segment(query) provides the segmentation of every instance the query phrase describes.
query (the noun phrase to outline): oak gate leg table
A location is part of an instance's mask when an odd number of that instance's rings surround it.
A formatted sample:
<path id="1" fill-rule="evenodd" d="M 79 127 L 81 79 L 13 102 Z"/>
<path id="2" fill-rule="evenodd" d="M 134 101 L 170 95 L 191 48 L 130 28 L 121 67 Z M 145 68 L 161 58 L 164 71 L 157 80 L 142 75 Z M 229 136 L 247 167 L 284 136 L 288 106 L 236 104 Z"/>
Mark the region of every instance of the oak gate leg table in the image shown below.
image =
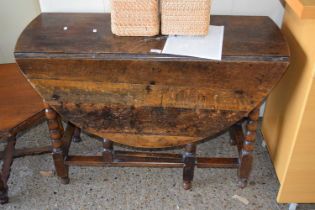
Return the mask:
<path id="1" fill-rule="evenodd" d="M 118 37 L 111 33 L 110 14 L 73 14 L 43 13 L 30 23 L 20 37 L 16 46 L 15 57 L 22 71 L 46 103 L 46 114 L 51 135 L 54 161 L 58 175 L 65 184 L 69 182 L 68 169 L 69 165 L 86 166 L 168 167 L 183 168 L 184 189 L 190 189 L 195 167 L 206 168 L 238 168 L 242 188 L 245 186 L 251 170 L 259 109 L 261 103 L 281 78 L 287 69 L 289 57 L 288 46 L 276 25 L 268 17 L 212 16 L 211 25 L 225 25 L 224 45 L 222 62 L 191 57 L 151 53 L 150 49 L 162 49 L 167 37 L 163 36 L 151 37 Z M 198 141 L 212 137 L 230 128 L 231 137 L 239 152 L 239 158 L 230 158 L 196 157 L 196 146 Z M 72 124 L 104 139 L 102 156 L 85 156 L 69 155 L 70 142 L 67 137 L 74 132 Z M 180 146 L 186 147 L 183 155 L 146 152 L 113 151 L 113 142 L 140 148 L 162 148 Z M 64 133 L 60 121 L 60 117 L 71 123 Z M 246 120 L 246 133 L 243 135 L 242 124 Z"/>

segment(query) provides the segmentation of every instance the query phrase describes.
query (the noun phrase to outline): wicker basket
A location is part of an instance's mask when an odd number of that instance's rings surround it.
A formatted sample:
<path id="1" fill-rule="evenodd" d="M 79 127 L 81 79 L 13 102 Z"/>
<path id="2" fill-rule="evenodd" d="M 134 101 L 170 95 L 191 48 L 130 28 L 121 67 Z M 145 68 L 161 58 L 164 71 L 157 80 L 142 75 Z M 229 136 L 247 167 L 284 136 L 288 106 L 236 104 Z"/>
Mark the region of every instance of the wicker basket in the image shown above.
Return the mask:
<path id="1" fill-rule="evenodd" d="M 121 36 L 153 36 L 158 34 L 160 25 L 159 16 L 159 4 L 158 0 L 111 0 L 111 5 L 112 9 L 111 16 L 111 25 L 112 33 Z"/>
<path id="2" fill-rule="evenodd" d="M 162 22 L 161 30 L 162 34 L 169 35 L 207 35 L 209 27 L 210 21 L 210 14 L 211 0 L 161 0 L 161 24 Z"/>

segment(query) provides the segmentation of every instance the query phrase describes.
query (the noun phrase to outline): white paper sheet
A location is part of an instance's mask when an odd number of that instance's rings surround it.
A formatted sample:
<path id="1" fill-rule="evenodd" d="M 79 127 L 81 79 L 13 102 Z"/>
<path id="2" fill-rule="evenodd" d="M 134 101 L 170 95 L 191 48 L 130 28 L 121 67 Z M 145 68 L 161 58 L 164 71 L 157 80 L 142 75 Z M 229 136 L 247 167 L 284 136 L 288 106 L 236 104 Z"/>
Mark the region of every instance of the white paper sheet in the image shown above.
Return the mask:
<path id="1" fill-rule="evenodd" d="M 170 36 L 168 37 L 163 50 L 162 53 L 169 54 L 189 56 L 197 57 L 201 58 L 217 60 L 221 60 L 222 56 L 223 41 L 224 33 L 224 26 L 215 26 L 211 25 L 209 28 L 209 32 L 207 36 Z"/>

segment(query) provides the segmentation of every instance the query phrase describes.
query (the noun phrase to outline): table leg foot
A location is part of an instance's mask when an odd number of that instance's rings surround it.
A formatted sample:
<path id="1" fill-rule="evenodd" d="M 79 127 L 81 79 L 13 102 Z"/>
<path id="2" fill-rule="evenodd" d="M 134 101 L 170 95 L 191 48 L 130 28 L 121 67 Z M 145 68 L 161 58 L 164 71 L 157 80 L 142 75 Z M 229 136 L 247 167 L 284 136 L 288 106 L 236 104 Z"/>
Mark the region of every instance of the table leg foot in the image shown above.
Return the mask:
<path id="1" fill-rule="evenodd" d="M 246 179 L 240 179 L 238 185 L 241 189 L 245 188 L 247 186 L 248 182 L 248 180 Z"/>
<path id="2" fill-rule="evenodd" d="M 194 177 L 194 172 L 196 157 L 195 158 L 196 150 L 196 144 L 187 144 L 185 148 L 185 152 L 183 156 L 184 167 L 183 170 L 183 175 L 184 189 L 187 190 L 191 189 L 192 185 L 193 175 Z"/>
<path id="3" fill-rule="evenodd" d="M 74 131 L 73 137 L 72 138 L 72 142 L 77 143 L 81 142 L 82 141 L 81 136 L 81 129 L 77 127 L 76 127 Z"/>
<path id="4" fill-rule="evenodd" d="M 192 182 L 190 181 L 184 181 L 183 184 L 183 188 L 186 190 L 190 190 L 192 187 Z"/>

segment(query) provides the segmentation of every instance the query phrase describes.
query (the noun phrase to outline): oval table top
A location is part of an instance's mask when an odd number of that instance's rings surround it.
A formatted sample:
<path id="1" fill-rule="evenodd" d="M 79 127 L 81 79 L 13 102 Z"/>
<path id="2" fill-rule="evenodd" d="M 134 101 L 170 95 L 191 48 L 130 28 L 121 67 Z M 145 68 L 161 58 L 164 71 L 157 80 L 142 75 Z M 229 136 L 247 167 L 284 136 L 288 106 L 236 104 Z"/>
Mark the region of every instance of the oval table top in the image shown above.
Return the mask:
<path id="1" fill-rule="evenodd" d="M 211 25 L 225 25 L 222 61 L 216 61 L 184 56 L 151 53 L 150 49 L 163 49 L 167 36 L 145 37 L 117 37 L 110 32 L 110 14 L 77 14 L 43 13 L 30 23 L 20 36 L 16 46 L 15 57 L 22 71 L 44 100 L 66 120 L 70 121 L 87 132 L 130 146 L 152 148 L 161 148 L 181 145 L 201 140 L 216 135 L 247 116 L 250 111 L 259 106 L 284 74 L 289 63 L 289 49 L 278 27 L 267 17 L 233 16 L 211 16 Z M 98 29 L 95 34 L 92 29 Z"/>

